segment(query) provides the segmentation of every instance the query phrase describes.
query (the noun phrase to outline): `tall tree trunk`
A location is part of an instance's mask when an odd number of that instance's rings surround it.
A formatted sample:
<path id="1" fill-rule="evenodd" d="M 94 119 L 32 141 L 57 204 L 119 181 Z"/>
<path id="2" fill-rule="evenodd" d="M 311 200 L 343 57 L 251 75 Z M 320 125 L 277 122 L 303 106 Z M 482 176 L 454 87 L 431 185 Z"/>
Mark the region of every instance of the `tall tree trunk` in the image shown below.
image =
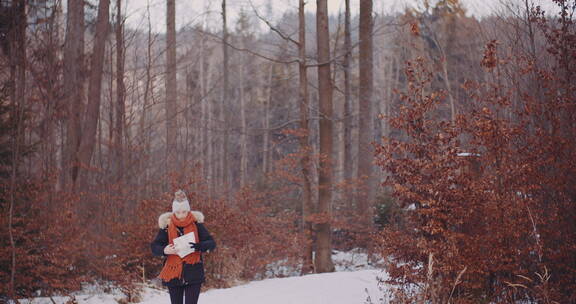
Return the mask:
<path id="1" fill-rule="evenodd" d="M 354 108 L 351 90 L 351 60 L 352 56 L 351 27 L 351 13 L 350 0 L 345 0 L 345 22 L 344 51 L 346 52 L 344 58 L 344 129 L 345 153 L 344 157 L 345 161 L 344 170 L 345 171 L 344 178 L 348 180 L 353 178 L 352 144 L 353 136 L 352 138 L 353 116 Z M 347 206 L 351 209 L 354 200 L 354 196 L 352 192 L 348 191 L 346 196 L 347 202 Z"/>
<path id="2" fill-rule="evenodd" d="M 94 158 L 97 164 L 100 168 L 105 168 L 107 173 L 106 178 L 112 180 L 116 172 L 116 147 L 114 146 L 115 140 L 115 122 L 116 124 L 115 116 L 117 109 L 116 99 L 114 93 L 114 84 L 116 79 L 113 77 L 114 69 L 114 50 L 111 46 L 108 50 L 108 55 L 104 57 L 109 61 L 108 68 L 104 67 L 103 71 L 103 75 L 108 82 L 108 91 L 109 95 L 108 98 L 109 102 L 108 111 L 108 119 L 110 126 L 108 129 L 106 141 L 112 144 L 109 147 L 108 157 L 104 158 L 101 152 L 102 152 L 100 142 L 97 150 L 97 154 Z M 98 134 L 102 133 L 102 123 L 98 123 Z M 112 45 L 111 38 L 106 42 L 110 45 Z M 103 133 L 102 136 L 98 135 L 100 139 L 104 137 Z M 106 162 L 106 166 L 104 166 L 104 161 Z M 99 156 L 99 159 L 96 157 Z"/>
<path id="3" fill-rule="evenodd" d="M 213 154 L 213 147 L 214 137 L 211 130 L 213 122 L 213 110 L 211 98 L 209 100 L 208 89 L 210 84 L 211 70 L 211 57 L 206 58 L 208 55 L 206 51 L 206 38 L 204 34 L 205 24 L 205 18 L 203 21 L 203 30 L 201 36 L 201 59 L 200 57 L 201 67 L 200 72 L 202 101 L 201 102 L 201 128 L 202 132 L 201 136 L 202 146 L 202 166 L 204 174 L 208 183 L 208 195 L 210 200 L 212 198 L 214 189 L 214 164 L 212 160 Z"/>
<path id="4" fill-rule="evenodd" d="M 207 175 L 206 166 L 207 166 L 206 155 L 206 146 L 207 142 L 206 133 L 206 121 L 207 117 L 206 112 L 207 101 L 206 74 L 206 66 L 205 37 L 204 33 L 205 25 L 205 17 L 203 17 L 202 28 L 200 42 L 200 68 L 199 72 L 200 84 L 200 124 L 199 128 L 200 132 L 199 140 L 200 156 L 199 154 L 200 162 L 200 166 L 204 177 L 208 176 Z"/>
<path id="5" fill-rule="evenodd" d="M 372 216 L 370 207 L 374 200 L 374 185 L 372 173 L 372 163 L 373 157 L 370 145 L 374 131 L 372 110 L 373 86 L 373 42 L 372 33 L 373 29 L 372 12 L 372 0 L 360 0 L 359 51 L 359 128 L 358 169 L 358 179 L 362 181 L 363 189 L 360 190 L 358 201 L 358 215 L 368 227 L 370 225 Z"/>
<path id="6" fill-rule="evenodd" d="M 116 159 L 116 167 L 115 178 L 118 180 L 122 180 L 124 173 L 124 167 L 123 144 L 125 116 L 125 95 L 124 72 L 125 58 L 124 51 L 124 37 L 122 13 L 121 6 L 122 0 L 117 0 L 116 7 L 117 5 L 116 28 L 116 83 L 117 97 L 116 116 L 115 139 L 114 145 L 116 154 L 115 161 Z"/>
<path id="7" fill-rule="evenodd" d="M 388 137 L 391 135 L 390 128 L 390 118 L 393 101 L 393 89 L 397 87 L 400 70 L 397 63 L 398 60 L 395 54 L 390 54 L 390 58 L 383 57 L 382 63 L 388 62 L 388 67 L 380 68 L 383 73 L 384 74 L 380 83 L 384 83 L 385 87 L 383 99 L 379 104 L 381 113 L 384 117 L 380 122 L 381 124 L 381 133 L 383 137 Z M 385 183 L 384 182 L 389 173 L 383 170 L 381 173 L 379 184 Z"/>
<path id="8" fill-rule="evenodd" d="M 333 204 L 338 205 L 343 204 L 346 199 L 344 183 L 346 178 L 346 173 L 345 169 L 346 163 L 346 105 L 348 96 L 346 96 L 346 91 L 345 89 L 343 97 L 337 95 L 334 101 L 334 114 L 335 130 L 334 155 L 335 159 L 334 174 Z M 333 57 L 335 57 L 339 49 L 338 39 L 335 39 Z M 343 47 L 344 48 L 343 52 L 345 53 L 344 60 L 349 59 L 348 49 L 346 49 L 346 38 Z M 345 87 L 346 89 L 347 72 L 346 62 L 344 62 L 344 74 Z M 340 31 L 341 19 L 339 16 L 338 21 L 338 34 Z M 334 72 L 333 79 L 336 79 L 337 70 L 335 67 Z M 346 23 L 343 25 L 346 32 Z"/>
<path id="9" fill-rule="evenodd" d="M 166 121 L 166 130 L 167 134 L 166 139 L 166 166 L 168 173 L 174 172 L 177 167 L 177 133 L 178 129 L 177 114 L 177 93 L 176 70 L 176 38 L 175 15 L 175 0 L 167 0 L 167 42 L 166 51 L 167 55 L 166 78 L 166 101 L 165 105 Z"/>
<path id="10" fill-rule="evenodd" d="M 201 59 L 200 71 L 195 71 L 194 76 L 196 77 L 196 81 L 194 85 L 194 91 L 192 95 L 194 98 L 194 110 L 193 114 L 195 114 L 194 121 L 189 123 L 193 128 L 192 132 L 193 132 L 191 140 L 192 142 L 194 154 L 191 156 L 193 163 L 193 167 L 196 168 L 201 165 L 202 161 L 202 127 L 202 113 L 203 109 L 202 104 L 204 96 L 202 90 L 202 83 L 203 79 L 201 77 L 202 73 L 201 70 L 203 69 L 202 65 L 203 63 Z"/>
<path id="11" fill-rule="evenodd" d="M 144 185 L 144 195 L 146 196 L 148 192 L 147 182 L 148 180 L 149 167 L 144 160 L 149 157 L 150 145 L 150 128 L 145 124 L 147 123 L 148 107 L 150 96 L 153 96 L 152 75 L 151 76 L 152 62 L 152 48 L 153 44 L 152 39 L 152 34 L 150 10 L 149 1 L 147 4 L 148 32 L 147 50 L 146 53 L 146 78 L 143 101 L 142 114 L 140 118 L 139 129 L 140 146 L 142 150 L 143 157 L 139 164 L 141 175 L 141 184 Z"/>
<path id="12" fill-rule="evenodd" d="M 394 59 L 392 53 L 377 49 L 375 52 L 375 65 L 374 84 L 380 84 L 375 94 L 380 102 L 374 104 L 375 115 L 382 116 L 382 118 L 376 120 L 375 133 L 377 145 L 382 145 L 381 137 L 388 137 L 389 134 L 388 129 L 388 109 L 391 97 L 393 85 L 393 79 Z M 387 173 L 383 170 L 376 170 L 374 173 L 374 178 L 378 185 L 383 184 Z"/>
<path id="13" fill-rule="evenodd" d="M 248 155 L 247 151 L 247 128 L 245 102 L 245 81 L 244 77 L 245 69 L 245 57 L 242 52 L 241 57 L 239 76 L 240 78 L 240 120 L 241 124 L 240 145 L 240 188 L 244 188 L 246 180 Z"/>
<path id="14" fill-rule="evenodd" d="M 88 95 L 88 100 L 87 109 L 85 117 L 82 138 L 79 149 L 79 159 L 80 167 L 78 181 L 81 188 L 85 188 L 88 184 L 88 172 L 84 166 L 89 167 L 94 149 L 96 138 L 97 127 L 99 120 L 104 59 L 105 47 L 109 24 L 109 8 L 110 0 L 101 0 L 99 4 L 96 28 L 96 35 L 91 59 L 90 80 Z"/>
<path id="15" fill-rule="evenodd" d="M 299 0 L 299 73 L 299 98 L 300 128 L 303 132 L 302 136 L 299 139 L 300 148 L 302 155 L 300 160 L 301 170 L 303 181 L 302 214 L 302 231 L 304 235 L 305 245 L 303 253 L 303 264 L 301 274 L 310 273 L 314 271 L 313 253 L 313 241 L 314 237 L 312 224 L 309 218 L 313 213 L 312 203 L 311 178 L 312 178 L 311 171 L 312 170 L 311 163 L 311 148 L 309 144 L 309 135 L 310 131 L 309 124 L 309 108 L 308 87 L 306 53 L 306 33 L 305 4 L 305 0 Z"/>
<path id="16" fill-rule="evenodd" d="M 47 63 L 48 69 L 43 72 L 47 80 L 46 91 L 47 96 L 45 106 L 45 115 L 43 119 L 44 128 L 41 136 L 46 139 L 42 143 L 43 173 L 43 178 L 47 179 L 53 170 L 57 167 L 56 162 L 58 151 L 57 147 L 56 126 L 57 124 L 55 120 L 56 113 L 59 113 L 61 105 L 58 97 L 59 93 L 59 77 L 52 77 L 52 72 L 57 70 L 59 62 L 60 48 L 59 34 L 60 24 L 59 20 L 61 12 L 60 9 L 61 2 L 51 4 L 51 7 L 46 7 L 46 14 L 51 13 L 45 30 L 48 40 L 47 55 Z M 58 183 L 56 183 L 55 187 L 58 187 Z"/>
<path id="17" fill-rule="evenodd" d="M 272 80 L 274 64 L 270 63 L 269 67 L 267 83 L 267 94 L 264 101 L 264 123 L 263 146 L 263 157 L 262 172 L 264 176 L 268 173 L 270 165 L 269 166 L 270 158 L 270 122 L 270 107 L 272 99 Z"/>
<path id="18" fill-rule="evenodd" d="M 180 141 L 182 145 L 179 158 L 180 158 L 180 168 L 178 169 L 183 169 L 187 170 L 189 153 L 191 153 L 190 148 L 190 124 L 193 120 L 192 121 L 193 101 L 194 100 L 193 93 L 193 88 L 192 84 L 193 80 L 192 69 L 189 65 L 185 67 L 184 75 L 185 73 L 185 82 L 183 108 L 181 112 L 182 116 L 182 124 L 180 130 L 183 134 L 179 134 Z"/>
<path id="19" fill-rule="evenodd" d="M 220 184 L 229 192 L 231 184 L 231 177 L 229 173 L 228 145 L 229 141 L 229 128 L 227 116 L 228 110 L 229 79 L 228 76 L 229 71 L 228 38 L 227 23 L 226 0 L 222 0 L 223 42 L 223 86 L 220 114 L 220 122 L 224 131 L 224 136 L 221 145 L 221 151 L 220 151 L 222 159 L 221 164 L 221 170 L 220 175 L 222 183 Z"/>
<path id="20" fill-rule="evenodd" d="M 207 179 L 209 183 L 209 197 L 213 198 L 215 194 L 217 181 L 217 163 L 218 159 L 215 154 L 217 153 L 216 134 L 214 131 L 215 123 L 215 112 L 217 100 L 211 100 L 213 99 L 207 101 L 206 108 L 207 116 L 205 124 L 206 128 L 206 140 L 207 150 L 206 154 L 207 168 Z M 214 64 L 209 64 L 208 68 L 207 83 L 207 87 L 212 86 L 212 78 L 214 75 L 216 69 Z"/>
<path id="21" fill-rule="evenodd" d="M 391 54 L 389 61 L 389 67 L 381 69 L 384 71 L 389 71 L 385 73 L 386 77 L 382 80 L 386 83 L 386 88 L 384 97 L 385 99 L 381 106 L 382 110 L 382 114 L 387 118 L 382 121 L 382 135 L 386 137 L 390 136 L 390 127 L 389 118 L 391 113 L 391 109 L 393 97 L 393 90 L 397 84 L 397 79 L 399 75 L 399 69 L 397 66 L 397 60 L 395 54 Z"/>
<path id="22" fill-rule="evenodd" d="M 316 271 L 320 273 L 334 271 L 334 266 L 332 262 L 331 255 L 332 246 L 331 241 L 331 225 L 332 185 L 332 175 L 333 131 L 332 120 L 333 116 L 332 93 L 329 36 L 329 32 L 327 4 L 327 0 L 317 0 L 317 39 L 318 63 L 318 86 L 320 117 L 319 128 L 320 126 L 320 154 L 323 159 L 320 163 L 319 168 L 319 191 L 318 212 L 322 219 L 316 224 L 316 248 L 315 263 Z"/>
<path id="23" fill-rule="evenodd" d="M 12 163 L 9 192 L 8 232 L 11 251 L 11 260 L 9 290 L 8 293 L 10 298 L 16 300 L 15 287 L 16 263 L 16 245 L 14 237 L 13 217 L 16 200 L 16 194 L 18 167 L 20 160 L 20 148 L 22 143 L 23 131 L 23 121 L 26 98 L 25 99 L 26 69 L 26 5 L 25 1 L 13 0 L 11 7 L 14 13 L 10 28 L 8 40 L 9 47 L 10 72 L 12 108 L 12 120 L 15 124 L 12 139 Z"/>
<path id="24" fill-rule="evenodd" d="M 200 145 L 201 131 L 201 124 L 200 117 L 202 96 L 201 85 L 200 83 L 202 80 L 196 66 L 191 69 L 192 80 L 189 83 L 189 102 L 186 106 L 189 108 L 187 112 L 190 117 L 189 121 L 186 121 L 187 127 L 190 128 L 188 140 L 191 151 L 188 157 L 192 168 L 195 168 L 200 163 L 199 159 L 201 147 Z"/>
<path id="25" fill-rule="evenodd" d="M 64 67 L 63 86 L 67 112 L 66 131 L 66 144 L 63 148 L 61 184 L 62 190 L 76 181 L 78 170 L 78 149 L 80 144 L 82 115 L 84 111 L 84 104 L 83 100 L 84 84 L 83 72 L 84 62 L 84 1 L 68 0 L 67 9 L 68 7 L 66 30 L 66 34 L 64 46 Z"/>

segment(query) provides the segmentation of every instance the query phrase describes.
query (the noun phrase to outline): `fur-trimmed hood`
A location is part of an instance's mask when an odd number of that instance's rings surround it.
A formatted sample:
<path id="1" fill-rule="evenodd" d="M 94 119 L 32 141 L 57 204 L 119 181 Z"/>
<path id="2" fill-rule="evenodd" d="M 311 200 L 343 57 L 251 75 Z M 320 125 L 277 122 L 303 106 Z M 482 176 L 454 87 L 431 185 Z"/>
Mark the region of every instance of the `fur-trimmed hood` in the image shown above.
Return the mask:
<path id="1" fill-rule="evenodd" d="M 162 214 L 161 214 L 158 220 L 158 225 L 160 229 L 163 229 L 167 227 L 170 221 L 170 218 L 173 213 L 171 212 L 167 212 Z M 194 216 L 195 217 L 197 222 L 199 223 L 203 223 L 204 221 L 204 214 L 199 211 L 190 211 Z"/>

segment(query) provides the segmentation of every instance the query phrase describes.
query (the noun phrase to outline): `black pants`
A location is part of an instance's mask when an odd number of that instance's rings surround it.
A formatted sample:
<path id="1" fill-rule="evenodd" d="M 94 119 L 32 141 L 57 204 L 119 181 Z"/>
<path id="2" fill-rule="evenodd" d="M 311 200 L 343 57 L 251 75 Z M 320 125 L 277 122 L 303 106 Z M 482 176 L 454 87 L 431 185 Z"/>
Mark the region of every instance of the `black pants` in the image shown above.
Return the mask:
<path id="1" fill-rule="evenodd" d="M 180 287 L 168 287 L 171 301 L 172 304 L 184 304 L 183 297 L 185 295 L 185 304 L 197 304 L 201 288 L 201 284 L 197 284 L 193 285 L 189 285 Z"/>

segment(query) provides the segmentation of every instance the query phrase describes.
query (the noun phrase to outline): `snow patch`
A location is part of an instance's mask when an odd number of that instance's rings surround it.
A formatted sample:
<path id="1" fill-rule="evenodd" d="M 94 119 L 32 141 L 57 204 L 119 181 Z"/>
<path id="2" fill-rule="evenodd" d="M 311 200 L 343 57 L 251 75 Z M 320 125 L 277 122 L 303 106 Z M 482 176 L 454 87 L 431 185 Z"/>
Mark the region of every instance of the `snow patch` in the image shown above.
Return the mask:
<path id="1" fill-rule="evenodd" d="M 372 303 L 383 303 L 382 297 L 388 286 L 379 286 L 379 282 L 388 278 L 387 274 L 370 266 L 367 255 L 359 250 L 354 250 L 349 252 L 334 251 L 333 259 L 337 272 L 299 276 L 295 269 L 283 268 L 275 269 L 276 275 L 280 269 L 292 277 L 283 278 L 270 278 L 259 281 L 255 281 L 242 285 L 224 289 L 212 289 L 202 293 L 199 300 L 199 304 L 227 304 L 231 303 L 240 304 L 296 304 L 360 304 L 367 303 L 368 297 Z M 73 294 L 77 304 L 117 304 L 119 300 L 126 297 L 119 289 L 96 284 L 84 286 L 83 290 Z M 170 304 L 169 296 L 166 289 L 159 289 L 148 286 L 144 286 L 141 294 L 142 304 Z M 27 300 L 20 300 L 21 303 L 30 304 L 53 304 L 52 299 L 57 304 L 65 304 L 71 298 L 63 296 L 49 298 L 45 297 L 39 297 Z M 269 266 L 272 267 L 282 265 L 278 264 Z"/>

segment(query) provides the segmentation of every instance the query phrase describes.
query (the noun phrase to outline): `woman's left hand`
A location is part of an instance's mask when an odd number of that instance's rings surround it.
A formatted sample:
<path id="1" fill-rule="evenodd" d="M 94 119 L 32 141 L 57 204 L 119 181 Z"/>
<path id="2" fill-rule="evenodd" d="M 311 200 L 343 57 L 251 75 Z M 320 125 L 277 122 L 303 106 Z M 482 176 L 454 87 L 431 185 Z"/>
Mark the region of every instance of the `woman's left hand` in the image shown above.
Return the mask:
<path id="1" fill-rule="evenodd" d="M 191 248 L 195 250 L 196 251 L 200 251 L 200 243 L 189 242 Z"/>

